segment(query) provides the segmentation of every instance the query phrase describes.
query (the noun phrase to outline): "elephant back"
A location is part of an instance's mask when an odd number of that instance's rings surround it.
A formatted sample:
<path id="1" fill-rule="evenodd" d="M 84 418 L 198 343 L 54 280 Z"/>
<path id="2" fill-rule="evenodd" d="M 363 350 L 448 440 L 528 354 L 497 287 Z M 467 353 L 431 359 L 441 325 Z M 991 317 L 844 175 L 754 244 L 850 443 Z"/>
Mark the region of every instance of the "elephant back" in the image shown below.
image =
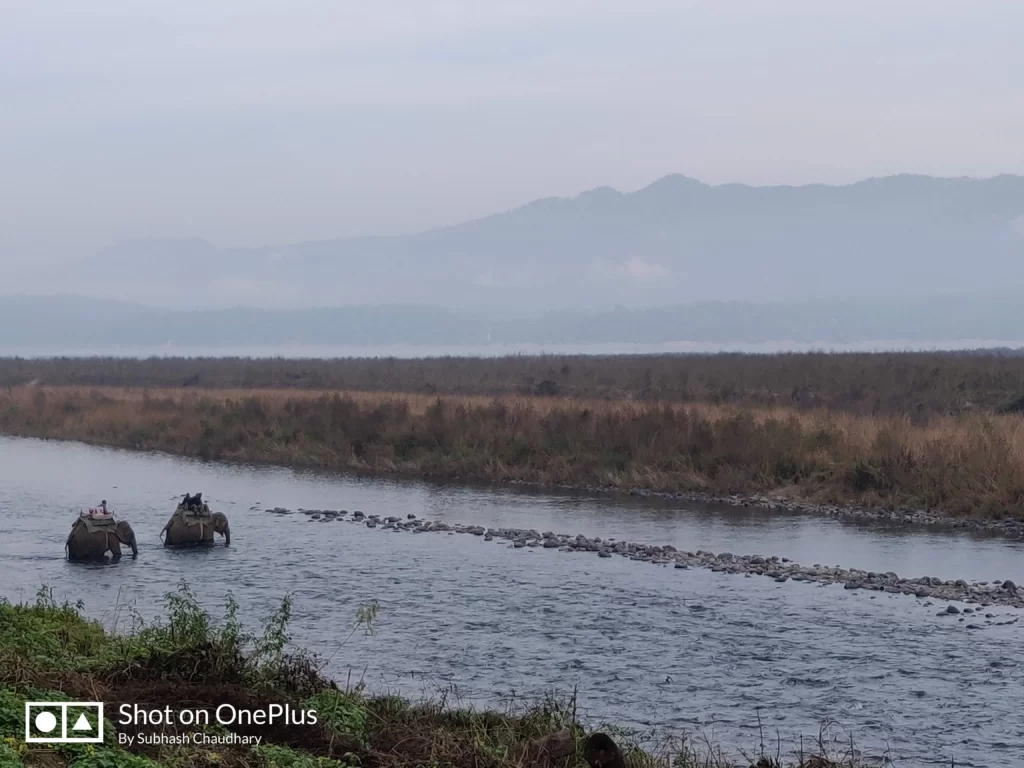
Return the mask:
<path id="1" fill-rule="evenodd" d="M 87 514 L 83 514 L 77 519 L 73 525 L 73 530 L 77 530 L 79 527 L 84 526 L 89 534 L 93 534 L 99 532 L 112 533 L 116 533 L 118 523 L 113 516 L 102 518 L 93 517 Z"/>
<path id="2" fill-rule="evenodd" d="M 177 519 L 187 525 L 191 526 L 209 524 L 212 519 L 212 514 L 208 506 L 204 503 L 201 508 L 187 507 L 183 505 L 179 505 L 172 516 L 172 520 Z"/>

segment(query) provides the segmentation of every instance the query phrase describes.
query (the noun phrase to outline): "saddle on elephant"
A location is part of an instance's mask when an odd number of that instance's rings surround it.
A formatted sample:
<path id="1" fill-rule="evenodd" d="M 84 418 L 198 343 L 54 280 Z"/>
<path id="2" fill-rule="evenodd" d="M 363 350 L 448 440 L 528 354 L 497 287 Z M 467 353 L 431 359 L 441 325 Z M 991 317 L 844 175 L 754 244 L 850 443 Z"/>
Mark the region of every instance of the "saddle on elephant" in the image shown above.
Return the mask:
<path id="1" fill-rule="evenodd" d="M 73 528 L 84 524 L 90 534 L 100 531 L 108 532 L 112 532 L 117 529 L 118 522 L 110 512 L 103 515 L 92 515 L 93 509 L 87 512 L 81 513 L 79 517 L 73 524 Z"/>
<path id="2" fill-rule="evenodd" d="M 174 515 L 182 519 L 186 524 L 191 526 L 205 524 L 209 524 L 212 514 L 208 504 L 204 503 L 200 506 L 187 506 L 181 503 L 175 510 Z"/>

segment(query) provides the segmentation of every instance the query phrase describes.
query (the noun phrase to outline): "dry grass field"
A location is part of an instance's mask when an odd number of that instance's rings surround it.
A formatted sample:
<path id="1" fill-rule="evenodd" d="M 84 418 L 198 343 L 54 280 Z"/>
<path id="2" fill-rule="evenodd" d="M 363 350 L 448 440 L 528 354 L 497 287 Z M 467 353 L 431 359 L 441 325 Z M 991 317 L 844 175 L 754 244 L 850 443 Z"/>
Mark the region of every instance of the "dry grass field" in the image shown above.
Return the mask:
<path id="1" fill-rule="evenodd" d="M 566 356 L 516 356 L 492 358 L 364 359 L 310 359 L 182 358 L 122 359 L 110 358 L 0 359 L 0 387 L 19 386 L 34 380 L 50 385 L 242 389 L 335 390 L 495 396 L 525 395 L 625 401 L 727 404 L 763 407 L 781 405 L 804 409 L 828 408 L 867 415 L 905 414 L 920 422 L 934 415 L 996 411 L 1019 401 L 1024 409 L 1024 355 L 982 352 L 851 354 Z"/>
<path id="2" fill-rule="evenodd" d="M 661 490 L 774 495 L 795 500 L 931 509 L 949 516 L 1024 517 L 1024 418 L 1016 414 L 934 414 L 922 421 L 909 414 L 865 415 L 836 409 L 775 406 L 658 403 L 509 395 L 497 397 L 316 390 L 83 387 L 30 384 L 0 390 L 0 434 L 73 440 L 140 450 L 159 450 L 191 456 L 445 478 Z"/>

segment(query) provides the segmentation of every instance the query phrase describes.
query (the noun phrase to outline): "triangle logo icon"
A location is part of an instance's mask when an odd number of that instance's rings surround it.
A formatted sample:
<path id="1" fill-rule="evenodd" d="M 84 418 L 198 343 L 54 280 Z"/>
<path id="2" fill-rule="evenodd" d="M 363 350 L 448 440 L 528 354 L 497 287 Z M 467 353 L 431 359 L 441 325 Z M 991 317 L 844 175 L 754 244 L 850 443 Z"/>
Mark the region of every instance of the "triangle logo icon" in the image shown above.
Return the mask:
<path id="1" fill-rule="evenodd" d="M 93 730 L 93 726 L 88 721 L 84 713 L 82 713 L 75 723 L 72 730 L 77 731 L 89 731 Z"/>

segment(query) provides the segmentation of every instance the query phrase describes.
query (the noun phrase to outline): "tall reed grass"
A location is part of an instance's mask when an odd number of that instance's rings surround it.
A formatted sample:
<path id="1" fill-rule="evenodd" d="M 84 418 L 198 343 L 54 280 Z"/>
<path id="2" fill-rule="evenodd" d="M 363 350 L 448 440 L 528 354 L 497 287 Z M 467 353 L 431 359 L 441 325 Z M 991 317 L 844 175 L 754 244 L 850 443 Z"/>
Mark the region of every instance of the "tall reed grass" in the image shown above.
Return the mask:
<path id="1" fill-rule="evenodd" d="M 934 416 L 922 424 L 905 415 L 866 416 L 828 410 L 700 404 L 659 404 L 518 397 L 495 398 L 347 392 L 206 390 L 151 390 L 29 386 L 0 392 L 0 434 L 74 440 L 141 450 L 159 450 L 191 456 L 460 479 L 703 492 L 715 495 L 766 494 L 796 500 L 930 509 L 951 516 L 1024 517 L 1024 416 L 968 414 Z"/>

